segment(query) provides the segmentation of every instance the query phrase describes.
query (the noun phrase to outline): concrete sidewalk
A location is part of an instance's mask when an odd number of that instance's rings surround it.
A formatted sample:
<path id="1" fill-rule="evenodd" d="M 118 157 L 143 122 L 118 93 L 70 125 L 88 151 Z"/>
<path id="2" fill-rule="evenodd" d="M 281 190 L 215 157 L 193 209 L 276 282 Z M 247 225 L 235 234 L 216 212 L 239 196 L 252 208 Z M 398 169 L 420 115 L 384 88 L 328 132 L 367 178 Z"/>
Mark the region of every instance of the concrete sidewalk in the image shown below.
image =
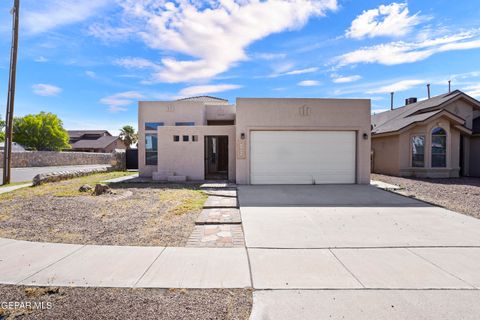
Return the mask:
<path id="1" fill-rule="evenodd" d="M 177 248 L 77 245 L 67 244 L 45 243 L 0 239 L 0 284 L 9 284 L 45 286 L 102 287 L 202 288 L 240 288 L 251 287 L 250 275 L 247 256 L 245 248 Z"/>
<path id="2" fill-rule="evenodd" d="M 342 249 L 249 249 L 241 248 L 202 248 L 105 246 L 46 243 L 0 239 L 0 283 L 7 284 L 50 286 L 131 287 L 156 288 L 239 288 L 252 287 L 256 289 L 471 289 L 480 289 L 480 248 L 409 248 Z"/>

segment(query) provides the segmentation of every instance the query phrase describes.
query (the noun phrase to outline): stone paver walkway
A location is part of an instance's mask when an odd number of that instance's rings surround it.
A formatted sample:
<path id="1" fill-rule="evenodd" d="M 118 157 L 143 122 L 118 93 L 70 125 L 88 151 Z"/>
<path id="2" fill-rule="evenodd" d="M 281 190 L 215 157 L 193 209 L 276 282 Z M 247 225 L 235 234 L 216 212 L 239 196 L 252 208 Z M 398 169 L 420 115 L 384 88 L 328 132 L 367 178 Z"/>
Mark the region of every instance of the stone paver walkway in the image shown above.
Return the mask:
<path id="1" fill-rule="evenodd" d="M 245 247 L 244 237 L 241 225 L 227 224 L 219 224 L 215 225 L 197 225 L 188 240 L 187 247 Z"/>
<path id="2" fill-rule="evenodd" d="M 233 185 L 229 183 L 207 183 L 200 186 L 208 196 L 202 211 L 196 220 L 196 226 L 187 243 L 187 247 L 245 247 L 245 243 L 240 213 L 238 206 L 237 192 Z"/>
<path id="3" fill-rule="evenodd" d="M 198 216 L 195 223 L 199 225 L 204 224 L 241 224 L 240 210 L 236 208 L 214 208 L 212 209 L 203 209 L 199 216 Z"/>

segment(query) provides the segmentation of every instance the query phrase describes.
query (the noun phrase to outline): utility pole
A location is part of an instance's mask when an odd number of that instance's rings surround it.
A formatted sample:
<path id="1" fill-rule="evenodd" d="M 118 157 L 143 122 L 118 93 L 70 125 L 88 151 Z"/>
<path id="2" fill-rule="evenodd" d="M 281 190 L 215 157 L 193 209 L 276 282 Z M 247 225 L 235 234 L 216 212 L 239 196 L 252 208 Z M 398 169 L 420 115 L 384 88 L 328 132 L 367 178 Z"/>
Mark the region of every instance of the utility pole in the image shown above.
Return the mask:
<path id="1" fill-rule="evenodd" d="M 6 112 L 6 127 L 5 142 L 3 162 L 3 184 L 9 184 L 11 179 L 11 156 L 12 152 L 13 124 L 14 105 L 15 95 L 16 73 L 18 46 L 19 18 L 20 0 L 14 0 L 14 6 L 11 12 L 13 16 L 12 25 L 12 40 L 9 79 Z"/>

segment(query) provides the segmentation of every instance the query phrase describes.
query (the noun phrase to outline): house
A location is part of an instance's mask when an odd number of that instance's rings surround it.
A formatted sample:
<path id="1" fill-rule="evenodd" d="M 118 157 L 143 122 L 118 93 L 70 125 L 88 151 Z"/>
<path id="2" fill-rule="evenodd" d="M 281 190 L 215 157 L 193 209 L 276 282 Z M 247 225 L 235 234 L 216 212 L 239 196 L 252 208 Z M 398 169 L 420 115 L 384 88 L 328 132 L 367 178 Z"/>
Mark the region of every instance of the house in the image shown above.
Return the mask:
<path id="1" fill-rule="evenodd" d="M 461 175 L 470 176 L 480 176 L 480 102 L 459 90 L 439 95 L 419 102 L 414 98 L 407 99 L 405 106 L 388 111 L 372 115 L 372 172 L 398 176 L 409 176 L 439 178 L 457 177 Z"/>
<path id="2" fill-rule="evenodd" d="M 156 180 L 227 180 L 242 184 L 368 184 L 370 180 L 370 100 L 360 99 L 300 99 L 238 98 L 234 106 L 226 100 L 207 96 L 202 96 L 172 101 L 140 101 L 138 110 L 139 132 L 139 171 L 141 176 L 152 177 Z"/>
<path id="3" fill-rule="evenodd" d="M 106 130 L 68 130 L 69 138 L 69 142 L 72 147 L 71 151 L 87 152 L 110 153 L 117 149 L 126 149 L 126 146 L 118 136 L 113 136 Z"/>
<path id="4" fill-rule="evenodd" d="M 23 152 L 27 150 L 21 145 L 15 142 L 12 142 L 12 152 Z M 0 142 L 0 151 L 4 151 L 5 149 L 5 142 Z"/>

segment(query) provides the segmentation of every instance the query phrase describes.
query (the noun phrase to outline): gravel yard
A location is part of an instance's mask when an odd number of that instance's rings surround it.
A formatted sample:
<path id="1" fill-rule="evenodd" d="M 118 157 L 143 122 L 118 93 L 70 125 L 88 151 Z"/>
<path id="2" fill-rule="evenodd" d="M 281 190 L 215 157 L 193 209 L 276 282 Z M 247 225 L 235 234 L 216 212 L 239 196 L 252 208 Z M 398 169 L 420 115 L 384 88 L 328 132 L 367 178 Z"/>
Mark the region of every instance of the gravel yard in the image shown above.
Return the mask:
<path id="1" fill-rule="evenodd" d="M 248 289 L 209 289 L 201 290 L 169 289 L 129 289 L 107 288 L 42 288 L 4 285 L 0 285 L 0 319 L 93 319 L 223 319 L 248 319 L 252 304 L 252 292 Z M 16 302 L 44 302 L 43 306 L 51 308 L 44 310 L 22 308 L 14 310 L 2 309 L 1 303 Z"/>
<path id="2" fill-rule="evenodd" d="M 377 180 L 400 186 L 404 189 L 396 192 L 410 196 L 414 196 L 419 199 L 433 203 L 457 212 L 463 213 L 480 219 L 480 178 L 471 178 L 467 177 L 446 179 L 431 179 L 409 178 L 404 178 L 375 174 L 371 174 L 371 180 Z"/>
<path id="3" fill-rule="evenodd" d="M 94 197 L 90 192 L 82 193 L 77 190 L 84 184 L 94 185 L 100 181 L 121 176 L 123 173 L 106 173 L 28 188 L 21 189 L 11 193 L 0 195 L 0 237 L 36 241 L 107 245 L 164 246 L 184 246 L 194 227 L 194 220 L 200 212 L 207 197 L 196 185 L 152 184 L 119 184 L 111 185 L 114 194 L 106 194 Z"/>

